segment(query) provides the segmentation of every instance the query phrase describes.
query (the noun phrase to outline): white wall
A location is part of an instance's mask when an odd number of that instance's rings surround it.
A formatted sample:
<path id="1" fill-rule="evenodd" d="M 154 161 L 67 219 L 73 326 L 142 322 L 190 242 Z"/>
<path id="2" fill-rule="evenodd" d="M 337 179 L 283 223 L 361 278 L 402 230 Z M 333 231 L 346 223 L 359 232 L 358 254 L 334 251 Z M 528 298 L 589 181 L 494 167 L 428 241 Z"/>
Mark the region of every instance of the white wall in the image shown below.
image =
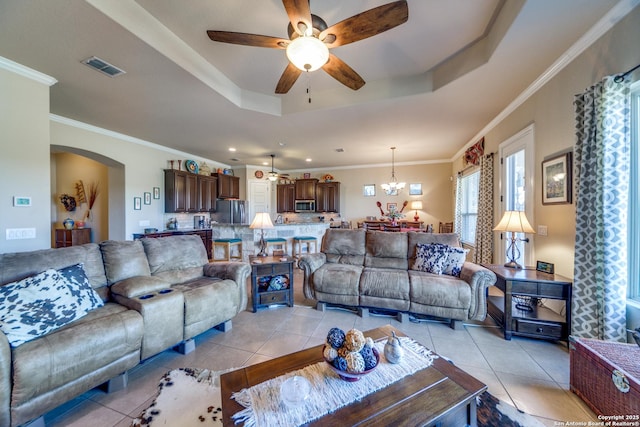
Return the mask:
<path id="1" fill-rule="evenodd" d="M 50 205 L 51 193 L 49 172 L 50 168 L 49 149 L 49 85 L 21 76 L 0 66 L 0 147 L 2 151 L 0 157 L 0 246 L 0 252 L 26 251 L 50 247 Z M 6 229 L 33 228 L 36 234 L 34 239 L 6 240 Z M 32 207 L 13 207 L 13 196 L 22 196 L 31 197 Z"/>

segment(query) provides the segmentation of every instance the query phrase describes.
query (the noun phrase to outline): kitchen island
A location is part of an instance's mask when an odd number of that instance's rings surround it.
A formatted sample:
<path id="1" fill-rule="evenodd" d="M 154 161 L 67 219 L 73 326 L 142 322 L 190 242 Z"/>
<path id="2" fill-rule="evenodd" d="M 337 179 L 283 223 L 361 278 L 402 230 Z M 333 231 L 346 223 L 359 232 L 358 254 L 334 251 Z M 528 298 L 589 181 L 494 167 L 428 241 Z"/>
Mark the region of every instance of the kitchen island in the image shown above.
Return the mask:
<path id="1" fill-rule="evenodd" d="M 166 230 L 158 232 L 148 233 L 137 233 L 133 234 L 133 239 L 136 240 L 143 238 L 152 238 L 165 237 L 175 235 L 185 235 L 194 234 L 200 236 L 206 249 L 207 253 L 207 256 L 210 260 L 212 257 L 212 230 L 208 228 L 202 229 L 196 229 L 192 228 L 190 229 L 184 228 L 186 229 L 172 230 Z"/>
<path id="2" fill-rule="evenodd" d="M 242 247 L 243 261 L 248 262 L 250 255 L 256 255 L 259 251 L 259 243 L 261 235 L 261 229 L 250 229 L 248 224 L 233 224 L 211 223 L 212 239 L 227 238 L 240 238 L 242 241 Z M 280 224 L 274 224 L 274 228 L 270 229 L 264 229 L 264 235 L 265 239 L 272 238 L 282 238 L 286 239 L 290 255 L 293 245 L 293 238 L 297 236 L 305 236 L 316 237 L 318 240 L 318 249 L 323 236 L 331 224 L 328 222 L 319 222 L 291 222 Z M 216 254 L 217 257 L 223 257 L 222 252 Z"/>

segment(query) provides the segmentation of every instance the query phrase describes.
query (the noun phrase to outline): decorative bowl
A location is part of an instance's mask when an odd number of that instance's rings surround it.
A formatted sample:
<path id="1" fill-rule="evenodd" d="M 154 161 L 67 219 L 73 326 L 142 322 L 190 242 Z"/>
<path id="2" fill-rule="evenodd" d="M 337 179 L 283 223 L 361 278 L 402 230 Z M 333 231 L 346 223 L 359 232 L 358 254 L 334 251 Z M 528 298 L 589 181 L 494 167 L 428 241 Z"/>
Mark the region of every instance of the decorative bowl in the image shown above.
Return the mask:
<path id="1" fill-rule="evenodd" d="M 353 373 L 337 369 L 331 362 L 327 360 L 323 352 L 323 357 L 325 361 L 329 366 L 339 377 L 345 381 L 350 382 L 354 382 L 360 380 L 364 376 L 372 372 L 376 369 L 380 362 L 380 356 L 378 351 L 376 348 L 372 348 L 373 353 L 376 359 L 376 365 L 372 368 L 359 373 Z"/>

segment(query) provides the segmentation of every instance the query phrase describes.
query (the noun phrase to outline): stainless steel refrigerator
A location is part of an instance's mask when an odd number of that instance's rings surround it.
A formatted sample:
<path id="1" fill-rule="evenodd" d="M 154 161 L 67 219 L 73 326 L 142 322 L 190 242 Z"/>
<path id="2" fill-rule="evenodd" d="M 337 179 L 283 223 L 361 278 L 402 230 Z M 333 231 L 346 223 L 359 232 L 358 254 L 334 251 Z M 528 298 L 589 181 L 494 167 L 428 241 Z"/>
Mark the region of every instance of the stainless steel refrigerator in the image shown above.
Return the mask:
<path id="1" fill-rule="evenodd" d="M 216 200 L 216 213 L 211 214 L 211 219 L 222 224 L 247 224 L 246 219 L 246 201 L 242 200 Z"/>

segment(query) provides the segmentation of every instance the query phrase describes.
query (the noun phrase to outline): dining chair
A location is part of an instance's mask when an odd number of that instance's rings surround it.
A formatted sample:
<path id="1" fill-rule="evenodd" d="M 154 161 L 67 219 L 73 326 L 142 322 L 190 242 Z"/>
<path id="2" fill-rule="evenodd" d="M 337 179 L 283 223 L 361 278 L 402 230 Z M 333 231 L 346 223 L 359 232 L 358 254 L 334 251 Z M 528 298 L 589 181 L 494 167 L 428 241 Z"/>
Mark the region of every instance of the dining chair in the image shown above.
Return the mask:
<path id="1" fill-rule="evenodd" d="M 453 222 L 449 222 L 445 223 L 440 222 L 439 225 L 439 233 L 453 233 Z"/>

